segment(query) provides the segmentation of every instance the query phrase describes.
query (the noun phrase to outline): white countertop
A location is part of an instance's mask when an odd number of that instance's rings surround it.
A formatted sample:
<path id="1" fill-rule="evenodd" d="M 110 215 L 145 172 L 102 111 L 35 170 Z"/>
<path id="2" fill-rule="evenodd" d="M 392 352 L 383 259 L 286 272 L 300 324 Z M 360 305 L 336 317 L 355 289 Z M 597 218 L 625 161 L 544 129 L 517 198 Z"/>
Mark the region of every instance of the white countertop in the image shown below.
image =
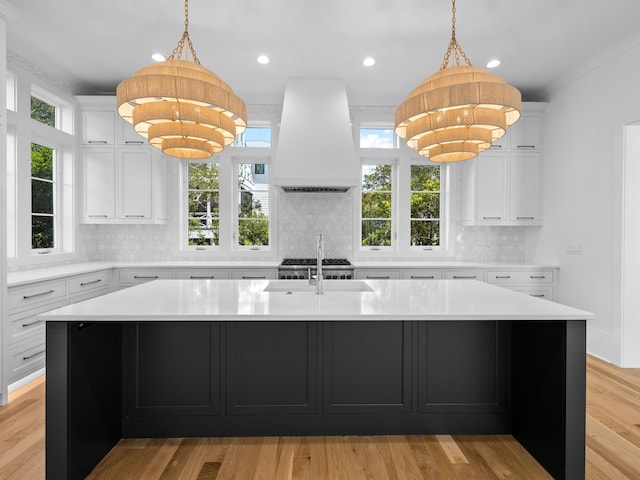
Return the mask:
<path id="1" fill-rule="evenodd" d="M 156 280 L 151 282 L 50 311 L 38 317 L 50 321 L 194 321 L 300 320 L 304 321 L 327 320 L 578 320 L 594 318 L 593 314 L 496 286 L 471 280 L 362 280 L 374 290 L 367 292 L 326 292 L 320 296 L 312 292 L 263 292 L 270 282 L 288 282 L 276 280 Z M 342 280 L 325 281 L 335 290 Z M 346 280 L 352 288 L 358 280 Z M 307 284 L 298 280 L 296 285 Z"/>

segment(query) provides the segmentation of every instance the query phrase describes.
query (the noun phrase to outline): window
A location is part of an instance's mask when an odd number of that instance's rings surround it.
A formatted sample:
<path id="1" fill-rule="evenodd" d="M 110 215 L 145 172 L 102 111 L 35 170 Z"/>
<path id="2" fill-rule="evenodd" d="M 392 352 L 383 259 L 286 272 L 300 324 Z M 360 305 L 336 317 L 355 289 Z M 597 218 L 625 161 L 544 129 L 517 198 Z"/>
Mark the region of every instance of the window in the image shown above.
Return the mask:
<path id="1" fill-rule="evenodd" d="M 31 143 L 31 241 L 33 250 L 55 249 L 56 245 L 56 214 L 55 193 L 56 189 L 55 166 L 55 150 L 35 143 Z"/>
<path id="2" fill-rule="evenodd" d="M 238 147 L 272 147 L 272 131 L 271 127 L 255 126 L 250 127 L 247 127 L 243 133 L 237 136 L 233 146 Z"/>
<path id="3" fill-rule="evenodd" d="M 39 122 L 54 128 L 57 128 L 57 111 L 56 107 L 35 96 L 31 96 L 31 118 Z"/>
<path id="4" fill-rule="evenodd" d="M 220 185 L 219 172 L 219 165 L 215 163 L 189 163 L 188 168 L 188 214 L 187 218 L 188 228 L 188 235 L 187 244 L 191 246 L 202 245 L 219 245 L 219 189 Z"/>
<path id="5" fill-rule="evenodd" d="M 441 215 L 440 200 L 440 166 L 431 164 L 423 165 L 412 164 L 410 168 L 410 246 L 440 246 L 440 219 Z"/>
<path id="6" fill-rule="evenodd" d="M 256 247 L 269 245 L 269 177 L 268 165 L 261 163 L 239 163 L 238 168 L 238 203 L 237 234 L 238 246 Z"/>
<path id="7" fill-rule="evenodd" d="M 363 164 L 362 169 L 361 225 L 361 246 L 371 247 L 392 246 L 392 227 L 393 195 L 392 166 L 388 164 Z"/>
<path id="8" fill-rule="evenodd" d="M 362 128 L 360 128 L 360 139 L 359 144 L 360 148 L 390 149 L 397 148 L 396 137 L 393 128 Z"/>

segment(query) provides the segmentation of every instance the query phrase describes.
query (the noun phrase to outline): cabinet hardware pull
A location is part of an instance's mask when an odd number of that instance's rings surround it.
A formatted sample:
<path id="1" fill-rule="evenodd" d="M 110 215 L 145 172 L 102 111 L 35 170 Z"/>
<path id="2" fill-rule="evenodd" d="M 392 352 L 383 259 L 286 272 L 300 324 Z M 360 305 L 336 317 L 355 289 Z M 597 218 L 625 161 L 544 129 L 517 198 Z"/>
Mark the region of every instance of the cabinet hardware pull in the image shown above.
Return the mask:
<path id="1" fill-rule="evenodd" d="M 543 294 L 530 294 L 530 296 L 540 298 L 545 297 L 545 295 Z"/>
<path id="2" fill-rule="evenodd" d="M 131 214 L 127 214 L 126 213 L 125 218 L 145 218 L 145 215 L 143 214 L 135 215 Z"/>
<path id="3" fill-rule="evenodd" d="M 490 149 L 491 148 L 492 149 L 496 148 L 494 149 L 501 149 L 502 147 L 502 145 L 491 145 Z"/>
<path id="4" fill-rule="evenodd" d="M 510 279 L 511 277 L 510 275 L 502 276 L 500 276 L 496 275 L 495 278 L 498 279 Z"/>
<path id="5" fill-rule="evenodd" d="M 91 214 L 90 213 L 89 218 L 106 218 L 109 216 L 105 214 Z"/>
<path id="6" fill-rule="evenodd" d="M 23 296 L 23 299 L 26 300 L 33 298 L 50 294 L 55 292 L 56 291 L 52 289 L 50 290 L 45 292 L 41 292 L 36 294 L 28 295 Z"/>
<path id="7" fill-rule="evenodd" d="M 499 216 L 495 217 L 491 216 L 487 216 L 483 217 L 483 220 L 499 220 L 502 218 Z"/>
<path id="8" fill-rule="evenodd" d="M 134 275 L 133 279 L 157 279 L 160 277 L 156 276 L 140 276 Z"/>
<path id="9" fill-rule="evenodd" d="M 546 277 L 545 275 L 537 276 L 530 275 L 530 279 L 545 279 Z"/>
<path id="10" fill-rule="evenodd" d="M 190 279 L 215 279 L 215 276 L 192 276 L 194 275 L 190 276 Z"/>
<path id="11" fill-rule="evenodd" d="M 517 220 L 534 220 L 534 217 L 532 216 L 528 216 L 524 217 L 516 217 Z"/>
<path id="12" fill-rule="evenodd" d="M 244 276 L 243 274 L 242 279 L 266 279 L 266 277 L 264 276 Z"/>
<path id="13" fill-rule="evenodd" d="M 22 326 L 23 327 L 25 328 L 39 323 L 43 323 L 45 321 L 43 320 L 36 320 L 31 322 L 25 323 L 23 323 Z"/>
<path id="14" fill-rule="evenodd" d="M 433 275 L 429 276 L 413 276 L 412 274 L 411 279 L 434 279 L 434 277 Z"/>
<path id="15" fill-rule="evenodd" d="M 106 144 L 109 143 L 105 140 L 88 140 L 88 143 L 91 144 Z"/>
<path id="16" fill-rule="evenodd" d="M 99 283 L 103 280 L 102 279 L 98 279 L 93 281 L 80 283 L 81 288 L 82 287 L 87 286 L 93 284 Z"/>
<path id="17" fill-rule="evenodd" d="M 23 361 L 28 360 L 37 356 L 43 353 L 45 353 L 45 350 L 42 350 L 27 356 L 24 356 L 22 359 Z"/>
<path id="18" fill-rule="evenodd" d="M 140 145 L 144 143 L 143 141 L 132 141 L 129 140 L 125 141 L 125 144 L 133 144 Z"/>
<path id="19" fill-rule="evenodd" d="M 534 145 L 518 145 L 517 148 L 520 149 L 534 149 L 537 147 Z"/>
<path id="20" fill-rule="evenodd" d="M 477 277 L 476 275 L 468 276 L 458 276 L 454 275 L 453 278 L 454 279 L 476 279 Z"/>
<path id="21" fill-rule="evenodd" d="M 371 276 L 367 275 L 367 279 L 390 279 L 390 276 Z"/>

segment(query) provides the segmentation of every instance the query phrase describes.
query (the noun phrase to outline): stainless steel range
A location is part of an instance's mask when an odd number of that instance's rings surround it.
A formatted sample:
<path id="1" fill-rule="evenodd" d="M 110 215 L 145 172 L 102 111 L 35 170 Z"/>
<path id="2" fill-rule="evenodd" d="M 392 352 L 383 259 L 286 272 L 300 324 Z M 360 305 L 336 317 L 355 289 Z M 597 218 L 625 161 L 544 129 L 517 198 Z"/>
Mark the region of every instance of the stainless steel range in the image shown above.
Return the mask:
<path id="1" fill-rule="evenodd" d="M 310 276 L 316 275 L 317 269 L 317 259 L 313 258 L 284 258 L 278 269 L 278 279 L 309 279 Z M 354 268 L 348 259 L 339 259 L 325 258 L 322 262 L 322 270 L 324 279 L 354 279 Z"/>

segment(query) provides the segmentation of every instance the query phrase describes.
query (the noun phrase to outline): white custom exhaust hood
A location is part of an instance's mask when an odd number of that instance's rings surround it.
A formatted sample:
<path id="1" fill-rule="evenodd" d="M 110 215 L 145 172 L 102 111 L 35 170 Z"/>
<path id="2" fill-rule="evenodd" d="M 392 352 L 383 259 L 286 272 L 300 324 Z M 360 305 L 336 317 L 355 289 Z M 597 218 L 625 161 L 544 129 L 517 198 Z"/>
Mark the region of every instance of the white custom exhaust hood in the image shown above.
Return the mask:
<path id="1" fill-rule="evenodd" d="M 289 79 L 286 86 L 279 135 L 274 159 L 271 167 L 272 183 L 287 192 L 345 192 L 360 183 L 360 172 L 350 120 L 345 83 L 340 80 L 316 79 Z"/>

